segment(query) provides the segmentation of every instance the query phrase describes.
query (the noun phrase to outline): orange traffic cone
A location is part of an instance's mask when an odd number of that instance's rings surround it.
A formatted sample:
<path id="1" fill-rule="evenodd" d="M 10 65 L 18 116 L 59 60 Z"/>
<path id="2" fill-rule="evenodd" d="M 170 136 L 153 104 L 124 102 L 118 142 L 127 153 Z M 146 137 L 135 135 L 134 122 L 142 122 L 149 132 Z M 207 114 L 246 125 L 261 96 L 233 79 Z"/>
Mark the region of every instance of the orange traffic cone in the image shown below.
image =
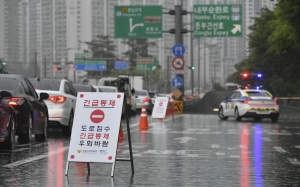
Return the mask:
<path id="1" fill-rule="evenodd" d="M 126 139 L 125 138 L 123 135 L 122 126 L 122 124 L 120 124 L 120 128 L 119 133 L 118 141 L 122 141 Z"/>
<path id="2" fill-rule="evenodd" d="M 148 120 L 147 116 L 146 107 L 147 106 L 143 105 L 141 110 L 141 114 L 139 128 L 141 130 L 148 130 L 149 126 L 148 128 Z"/>

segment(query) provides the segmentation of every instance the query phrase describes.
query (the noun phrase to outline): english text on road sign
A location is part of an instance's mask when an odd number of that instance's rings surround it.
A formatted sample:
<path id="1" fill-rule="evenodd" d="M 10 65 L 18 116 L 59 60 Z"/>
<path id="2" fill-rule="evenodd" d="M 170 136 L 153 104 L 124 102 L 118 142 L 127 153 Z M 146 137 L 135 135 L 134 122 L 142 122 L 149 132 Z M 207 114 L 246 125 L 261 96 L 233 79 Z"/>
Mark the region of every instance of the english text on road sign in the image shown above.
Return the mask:
<path id="1" fill-rule="evenodd" d="M 176 56 L 183 56 L 183 55 L 185 51 L 185 49 L 183 45 L 181 44 L 175 44 L 172 49 L 173 54 Z"/>
<path id="2" fill-rule="evenodd" d="M 152 113 L 152 118 L 165 118 L 166 113 L 169 99 L 169 97 L 156 97 L 154 107 Z"/>
<path id="3" fill-rule="evenodd" d="M 127 62 L 125 61 L 115 61 L 114 64 L 114 69 L 120 70 L 123 69 L 127 69 Z"/>
<path id="4" fill-rule="evenodd" d="M 181 57 L 175 57 L 172 61 L 172 65 L 174 68 L 174 69 L 178 70 L 182 70 L 184 66 L 185 62 L 183 58 Z"/>
<path id="5" fill-rule="evenodd" d="M 140 57 L 142 58 L 137 58 L 136 63 L 137 63 L 136 68 L 137 71 L 155 71 L 157 70 L 157 66 L 158 62 L 157 63 L 157 58 L 149 57 Z"/>
<path id="6" fill-rule="evenodd" d="M 75 61 L 75 65 L 73 66 L 77 69 L 76 70 L 95 71 L 105 71 L 107 68 L 106 61 L 102 60 L 77 60 L 79 61 Z"/>
<path id="7" fill-rule="evenodd" d="M 72 131 L 68 157 L 68 161 L 81 162 L 96 162 L 111 163 L 115 162 L 117 145 L 123 101 L 124 93 L 117 93 L 85 92 L 79 92 L 77 96 L 77 100 Z"/>
<path id="8" fill-rule="evenodd" d="M 219 4 L 215 5 L 207 4 L 201 5 L 194 5 L 193 9 L 194 17 L 194 38 L 207 37 L 242 37 L 242 4 Z"/>
<path id="9" fill-rule="evenodd" d="M 182 87 L 183 85 L 183 81 L 180 77 L 176 77 L 174 78 L 173 78 L 171 82 L 173 87 L 177 89 Z"/>
<path id="10" fill-rule="evenodd" d="M 115 6 L 114 10 L 115 30 L 115 38 L 162 38 L 163 31 L 162 28 L 162 6 L 150 5 L 148 6 Z"/>

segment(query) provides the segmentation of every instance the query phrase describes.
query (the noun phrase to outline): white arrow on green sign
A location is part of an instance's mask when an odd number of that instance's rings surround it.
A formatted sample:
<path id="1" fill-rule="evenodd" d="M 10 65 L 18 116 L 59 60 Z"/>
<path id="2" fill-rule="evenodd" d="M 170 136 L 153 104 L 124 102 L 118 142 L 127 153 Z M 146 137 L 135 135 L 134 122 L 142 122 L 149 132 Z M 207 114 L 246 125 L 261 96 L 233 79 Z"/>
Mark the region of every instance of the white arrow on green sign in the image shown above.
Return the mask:
<path id="1" fill-rule="evenodd" d="M 156 71 L 157 69 L 157 58 L 149 57 L 140 57 L 142 58 L 137 58 L 137 62 L 136 69 L 138 71 Z"/>
<path id="2" fill-rule="evenodd" d="M 114 10 L 115 30 L 115 38 L 162 38 L 163 34 L 162 19 L 162 6 L 151 5 L 153 6 L 115 6 Z"/>
<path id="3" fill-rule="evenodd" d="M 194 9 L 194 38 L 207 37 L 242 37 L 242 16 L 243 18 L 242 9 L 242 5 L 238 4 L 220 4 L 214 5 L 205 4 L 201 5 L 194 5 L 193 9 Z"/>

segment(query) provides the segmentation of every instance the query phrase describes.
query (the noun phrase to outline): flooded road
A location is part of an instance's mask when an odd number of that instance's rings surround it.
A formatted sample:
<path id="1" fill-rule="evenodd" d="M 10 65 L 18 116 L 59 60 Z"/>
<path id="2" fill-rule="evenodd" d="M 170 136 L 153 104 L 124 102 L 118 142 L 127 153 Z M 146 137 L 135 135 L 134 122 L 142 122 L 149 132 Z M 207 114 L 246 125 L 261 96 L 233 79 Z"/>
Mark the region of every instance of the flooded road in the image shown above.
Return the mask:
<path id="1" fill-rule="evenodd" d="M 0 150 L 0 186 L 7 186 L 242 186 L 299 186 L 300 152 L 300 124 L 296 121 L 279 120 L 276 124 L 267 119 L 257 123 L 250 119 L 244 119 L 239 123 L 230 118 L 226 121 L 220 121 L 217 115 L 181 114 L 175 116 L 174 122 L 170 117 L 161 122 L 148 116 L 149 130 L 139 130 L 140 115 L 130 118 L 130 125 L 133 157 L 134 173 L 132 177 L 131 163 L 127 161 L 116 161 L 114 176 L 111 178 L 112 164 L 96 163 L 90 163 L 90 175 L 88 175 L 86 163 L 80 163 L 70 162 L 68 176 L 65 176 L 66 163 L 70 141 L 70 137 L 63 136 L 61 130 L 53 128 L 49 129 L 49 137 L 46 143 L 36 143 L 33 137 L 31 145 L 17 145 L 15 151 Z M 118 143 L 117 158 L 129 158 L 129 150 L 126 123 L 122 121 L 122 127 L 125 140 Z"/>

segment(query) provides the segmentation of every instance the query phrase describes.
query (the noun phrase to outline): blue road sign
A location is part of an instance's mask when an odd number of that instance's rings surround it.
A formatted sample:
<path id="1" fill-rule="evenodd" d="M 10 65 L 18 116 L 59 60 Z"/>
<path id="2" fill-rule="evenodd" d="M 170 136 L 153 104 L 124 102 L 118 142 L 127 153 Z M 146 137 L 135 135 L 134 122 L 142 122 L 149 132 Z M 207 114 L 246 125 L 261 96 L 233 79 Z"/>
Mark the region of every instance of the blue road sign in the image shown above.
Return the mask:
<path id="1" fill-rule="evenodd" d="M 180 77 L 176 77 L 174 78 L 173 78 L 171 82 L 173 87 L 177 89 L 181 88 L 183 85 L 183 81 Z"/>
<path id="2" fill-rule="evenodd" d="M 123 69 L 127 69 L 127 62 L 125 61 L 115 61 L 114 64 L 114 69 L 120 70 Z"/>
<path id="3" fill-rule="evenodd" d="M 77 70 L 92 71 L 105 71 L 107 69 L 106 64 L 75 64 L 75 69 Z"/>
<path id="4" fill-rule="evenodd" d="M 173 54 L 176 56 L 181 56 L 179 57 L 183 56 L 183 55 L 185 51 L 185 49 L 183 45 L 179 43 L 177 44 L 175 44 L 172 49 Z"/>

